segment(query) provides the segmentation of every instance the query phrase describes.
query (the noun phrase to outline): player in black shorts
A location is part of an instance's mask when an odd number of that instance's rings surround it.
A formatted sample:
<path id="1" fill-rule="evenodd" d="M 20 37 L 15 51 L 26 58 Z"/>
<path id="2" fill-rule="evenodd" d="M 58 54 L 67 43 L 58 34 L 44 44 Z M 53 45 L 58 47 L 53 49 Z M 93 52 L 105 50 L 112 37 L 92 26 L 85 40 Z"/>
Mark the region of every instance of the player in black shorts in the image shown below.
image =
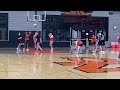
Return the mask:
<path id="1" fill-rule="evenodd" d="M 22 44 L 22 38 L 21 33 L 18 33 L 17 41 L 18 45 L 17 49 L 17 53 L 21 52 L 21 49 L 20 48 Z"/>
<path id="2" fill-rule="evenodd" d="M 40 48 L 40 43 L 42 43 L 40 35 L 39 35 L 37 31 L 36 42 L 36 46 L 37 44 L 36 49 L 37 52 L 39 49 L 42 50 L 41 46 Z"/>
<path id="3" fill-rule="evenodd" d="M 91 52 L 96 52 L 96 51 L 99 46 L 100 52 L 98 53 L 101 53 L 102 49 L 101 44 L 102 46 L 101 37 L 101 33 L 98 33 L 97 35 L 96 48 L 94 51 Z"/>

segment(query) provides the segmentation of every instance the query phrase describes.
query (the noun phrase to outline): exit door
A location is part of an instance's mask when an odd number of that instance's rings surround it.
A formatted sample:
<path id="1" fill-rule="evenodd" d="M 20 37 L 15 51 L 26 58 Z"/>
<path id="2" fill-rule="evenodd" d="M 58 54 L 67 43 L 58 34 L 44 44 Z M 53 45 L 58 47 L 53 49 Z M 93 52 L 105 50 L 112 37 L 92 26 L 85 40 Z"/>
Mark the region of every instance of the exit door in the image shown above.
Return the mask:
<path id="1" fill-rule="evenodd" d="M 80 39 L 80 35 L 79 32 L 80 34 L 79 30 L 74 30 L 70 29 L 70 47 L 73 46 L 75 46 L 77 44 L 75 43 L 77 39 Z"/>
<path id="2" fill-rule="evenodd" d="M 84 44 L 86 44 L 86 40 L 88 40 L 90 46 L 91 44 L 91 38 L 93 34 L 96 35 L 95 32 L 95 30 L 81 30 L 81 39 L 83 40 Z"/>

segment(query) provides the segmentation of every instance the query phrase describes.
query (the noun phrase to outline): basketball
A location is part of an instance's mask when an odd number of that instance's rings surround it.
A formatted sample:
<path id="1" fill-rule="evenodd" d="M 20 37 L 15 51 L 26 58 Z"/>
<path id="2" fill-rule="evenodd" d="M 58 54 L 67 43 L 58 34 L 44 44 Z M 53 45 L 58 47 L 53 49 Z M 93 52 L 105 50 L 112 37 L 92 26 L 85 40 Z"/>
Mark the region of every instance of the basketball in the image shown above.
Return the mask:
<path id="1" fill-rule="evenodd" d="M 98 33 L 98 35 L 101 35 L 101 33 Z"/>
<path id="2" fill-rule="evenodd" d="M 37 24 L 33 24 L 33 27 L 37 27 Z"/>

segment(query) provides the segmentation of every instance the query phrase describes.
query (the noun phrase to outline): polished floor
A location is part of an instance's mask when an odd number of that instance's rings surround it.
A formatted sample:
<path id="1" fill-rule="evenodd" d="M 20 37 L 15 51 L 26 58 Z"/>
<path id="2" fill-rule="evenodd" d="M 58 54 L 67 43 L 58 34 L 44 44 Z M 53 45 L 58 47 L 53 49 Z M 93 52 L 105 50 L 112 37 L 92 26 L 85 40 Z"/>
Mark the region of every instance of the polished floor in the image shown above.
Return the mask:
<path id="1" fill-rule="evenodd" d="M 33 51 L 35 50 L 31 48 L 29 52 L 16 54 L 16 49 L 14 48 L 1 48 L 0 51 L 0 79 L 120 79 L 120 65 L 117 61 L 116 58 L 117 58 L 119 53 L 119 49 L 114 49 L 106 48 L 105 54 L 99 54 L 98 50 L 96 53 L 97 54 L 93 54 L 91 49 L 87 49 L 83 50 L 83 54 L 75 54 L 75 51 L 71 51 L 70 48 L 55 48 L 53 52 L 48 51 L 51 49 L 47 48 L 43 48 L 43 51 L 37 52 Z"/>

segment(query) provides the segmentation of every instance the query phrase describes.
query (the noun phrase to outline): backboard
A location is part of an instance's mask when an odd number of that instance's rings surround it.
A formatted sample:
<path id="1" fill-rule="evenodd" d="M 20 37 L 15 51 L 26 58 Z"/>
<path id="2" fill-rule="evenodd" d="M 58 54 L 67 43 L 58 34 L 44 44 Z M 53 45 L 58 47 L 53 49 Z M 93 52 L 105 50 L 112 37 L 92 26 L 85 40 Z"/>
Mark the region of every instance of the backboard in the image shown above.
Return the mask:
<path id="1" fill-rule="evenodd" d="M 46 21 L 46 11 L 27 11 L 27 21 L 35 22 L 38 21 L 36 22 Z"/>

